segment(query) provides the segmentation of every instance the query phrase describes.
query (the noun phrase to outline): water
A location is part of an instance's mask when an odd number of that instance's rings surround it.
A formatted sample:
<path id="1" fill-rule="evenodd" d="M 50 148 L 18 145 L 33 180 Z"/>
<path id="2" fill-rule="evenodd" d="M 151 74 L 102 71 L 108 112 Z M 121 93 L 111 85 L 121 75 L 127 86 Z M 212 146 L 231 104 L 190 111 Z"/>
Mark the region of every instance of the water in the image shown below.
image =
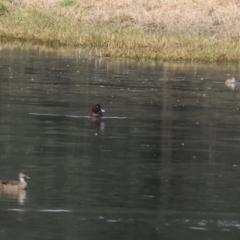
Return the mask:
<path id="1" fill-rule="evenodd" d="M 232 75 L 238 77 L 239 64 L 209 64 L 167 63 L 113 59 L 99 59 L 84 54 L 53 52 L 37 50 L 2 49 L 0 53 L 0 164 L 0 179 L 16 179 L 20 169 L 26 170 L 31 177 L 28 191 L 14 195 L 0 195 L 0 239 L 139 239 L 238 239 L 240 228 L 239 210 L 240 182 L 239 178 L 240 100 L 238 86 L 233 90 L 224 84 L 225 79 Z M 93 122 L 87 117 L 93 103 L 100 103 L 106 111 L 104 119 L 99 122 Z"/>

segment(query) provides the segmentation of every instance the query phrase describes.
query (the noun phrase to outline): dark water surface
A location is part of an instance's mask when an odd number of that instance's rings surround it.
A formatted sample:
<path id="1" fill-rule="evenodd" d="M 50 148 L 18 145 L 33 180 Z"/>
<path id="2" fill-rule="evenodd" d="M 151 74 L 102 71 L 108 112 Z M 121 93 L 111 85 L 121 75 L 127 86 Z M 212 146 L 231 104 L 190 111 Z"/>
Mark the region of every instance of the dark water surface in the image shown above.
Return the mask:
<path id="1" fill-rule="evenodd" d="M 237 88 L 233 90 L 223 83 L 230 76 L 239 76 L 239 64 L 198 64 L 147 62 L 113 59 L 101 59 L 79 54 L 28 50 L 4 50 L 0 50 L 0 179 L 16 179 L 19 170 L 25 169 L 31 177 L 27 194 L 7 195 L 0 195 L 0 239 L 22 239 L 26 240 L 47 239 L 95 239 L 99 240 L 126 239 L 136 240 L 147 239 L 239 239 L 240 229 L 240 165 L 239 161 L 240 131 L 240 92 Z M 86 117 L 90 112 L 91 105 L 98 102 L 106 109 L 105 118 L 101 122 L 93 123 Z"/>

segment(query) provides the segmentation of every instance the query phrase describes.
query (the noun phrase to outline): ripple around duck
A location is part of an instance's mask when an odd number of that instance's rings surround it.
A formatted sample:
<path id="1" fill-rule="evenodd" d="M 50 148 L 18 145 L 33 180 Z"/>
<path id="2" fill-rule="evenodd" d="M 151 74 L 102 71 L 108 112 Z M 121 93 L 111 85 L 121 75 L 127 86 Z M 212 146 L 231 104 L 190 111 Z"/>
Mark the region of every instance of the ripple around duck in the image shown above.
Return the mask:
<path id="1" fill-rule="evenodd" d="M 39 209 L 41 210 L 36 210 L 36 212 L 41 212 L 56 213 L 68 213 L 72 212 L 71 210 L 61 209 Z M 24 212 L 28 210 L 24 209 L 15 208 L 13 209 L 8 209 L 8 211 L 19 212 Z"/>
<path id="2" fill-rule="evenodd" d="M 68 115 L 54 114 L 50 114 L 34 113 L 28 113 L 31 115 L 42 116 L 59 117 L 59 116 L 62 117 L 77 118 L 92 118 L 88 116 L 82 116 L 72 115 Z M 110 117 L 101 117 L 101 119 L 130 119 L 127 117 L 120 117 L 116 116 L 112 116 Z"/>

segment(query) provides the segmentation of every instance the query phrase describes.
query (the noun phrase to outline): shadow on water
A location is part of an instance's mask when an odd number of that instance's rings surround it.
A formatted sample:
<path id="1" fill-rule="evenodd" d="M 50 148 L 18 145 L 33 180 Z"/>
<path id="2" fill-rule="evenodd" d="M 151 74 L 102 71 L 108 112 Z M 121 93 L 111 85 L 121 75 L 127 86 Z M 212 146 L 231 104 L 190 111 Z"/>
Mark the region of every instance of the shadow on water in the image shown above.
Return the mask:
<path id="1" fill-rule="evenodd" d="M 0 195 L 0 239 L 47 239 L 160 239 L 238 239 L 240 225 L 238 216 L 239 206 L 239 171 L 238 148 L 240 132 L 239 119 L 240 96 L 237 87 L 233 91 L 225 85 L 225 80 L 230 76 L 238 77 L 238 64 L 206 64 L 168 63 L 112 59 L 101 59 L 83 55 L 31 50 L 15 50 L 3 49 L 0 53 L 0 129 L 1 163 L 0 175 L 2 179 L 13 178 L 20 169 L 26 169 L 31 175 L 28 192 L 24 197 Z M 103 119 L 93 122 L 88 117 L 92 104 L 100 102 L 106 111 Z"/>

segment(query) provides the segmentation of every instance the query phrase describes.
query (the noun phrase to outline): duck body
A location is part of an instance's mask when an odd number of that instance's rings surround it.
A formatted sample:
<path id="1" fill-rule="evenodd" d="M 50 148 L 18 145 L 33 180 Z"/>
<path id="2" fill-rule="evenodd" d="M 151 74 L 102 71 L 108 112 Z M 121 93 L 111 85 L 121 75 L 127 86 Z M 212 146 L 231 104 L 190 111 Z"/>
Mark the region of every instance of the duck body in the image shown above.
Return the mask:
<path id="1" fill-rule="evenodd" d="M 20 172 L 19 175 L 19 181 L 7 180 L 8 181 L 4 180 L 0 181 L 0 191 L 3 193 L 12 193 L 16 192 L 20 190 L 26 190 L 28 185 L 27 186 L 27 181 L 26 183 L 25 178 L 29 178 L 26 172 Z"/>
<path id="2" fill-rule="evenodd" d="M 90 117 L 93 118 L 98 118 L 103 117 L 103 114 L 102 113 L 106 111 L 102 109 L 100 105 L 101 104 L 96 104 L 92 106 L 92 112 L 90 113 Z"/>

